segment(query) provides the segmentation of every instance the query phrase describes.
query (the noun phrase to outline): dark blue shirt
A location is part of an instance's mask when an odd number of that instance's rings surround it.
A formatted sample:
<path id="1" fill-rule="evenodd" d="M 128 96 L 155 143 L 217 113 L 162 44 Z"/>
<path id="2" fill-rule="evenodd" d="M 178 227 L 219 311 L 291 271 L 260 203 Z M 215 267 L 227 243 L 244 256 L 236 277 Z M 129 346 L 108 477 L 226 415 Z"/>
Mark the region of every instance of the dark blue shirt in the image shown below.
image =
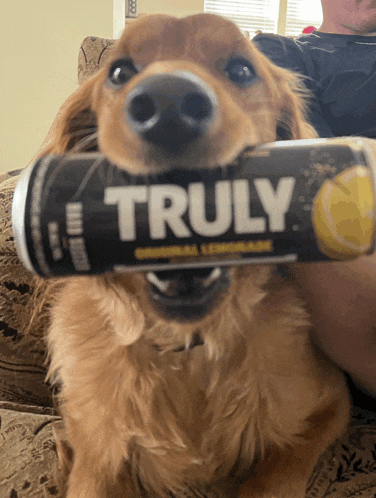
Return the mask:
<path id="1" fill-rule="evenodd" d="M 357 135 L 376 138 L 376 36 L 365 36 L 321 33 L 317 31 L 309 35 L 303 35 L 296 39 L 288 38 L 277 35 L 260 34 L 253 38 L 258 48 L 271 60 L 278 65 L 295 71 L 307 77 L 304 81 L 306 85 L 313 93 L 313 97 L 310 107 L 310 121 L 321 137 Z"/>

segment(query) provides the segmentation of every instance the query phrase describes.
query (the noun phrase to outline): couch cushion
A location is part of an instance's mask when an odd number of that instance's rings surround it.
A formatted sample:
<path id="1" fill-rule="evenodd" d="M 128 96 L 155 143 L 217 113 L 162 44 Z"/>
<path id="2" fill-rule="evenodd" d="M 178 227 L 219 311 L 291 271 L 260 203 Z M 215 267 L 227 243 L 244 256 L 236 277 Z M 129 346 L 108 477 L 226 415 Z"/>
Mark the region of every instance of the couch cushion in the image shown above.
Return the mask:
<path id="1" fill-rule="evenodd" d="M 51 409 L 25 406 L 9 403 L 0 402 L 0 494 L 1 498 L 60 498 L 56 447 L 54 435 L 54 426 L 58 429 L 61 423 L 60 418 L 54 415 Z"/>
<path id="2" fill-rule="evenodd" d="M 15 185 L 18 177 L 14 176 L 0 184 L 0 401 L 8 401 L 41 406 L 52 406 L 52 399 L 49 388 L 44 381 L 46 373 L 45 358 L 44 333 L 47 323 L 46 318 L 38 307 L 38 303 L 32 297 L 37 281 L 35 277 L 21 265 L 16 253 L 11 225 L 11 202 Z"/>
<path id="3" fill-rule="evenodd" d="M 92 75 L 100 68 L 104 65 L 110 54 L 112 48 L 117 40 L 89 36 L 84 39 L 80 48 L 78 62 L 78 80 L 80 85 L 86 79 Z"/>

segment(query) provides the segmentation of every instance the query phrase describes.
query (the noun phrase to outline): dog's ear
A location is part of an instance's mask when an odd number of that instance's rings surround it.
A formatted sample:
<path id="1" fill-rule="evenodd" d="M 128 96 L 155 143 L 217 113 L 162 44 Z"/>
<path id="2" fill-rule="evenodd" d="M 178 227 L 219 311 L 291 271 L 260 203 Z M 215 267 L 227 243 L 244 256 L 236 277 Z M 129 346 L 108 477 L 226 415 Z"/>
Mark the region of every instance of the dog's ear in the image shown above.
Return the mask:
<path id="1" fill-rule="evenodd" d="M 277 110 L 279 107 L 279 116 L 277 120 L 276 130 L 277 140 L 289 140 L 315 138 L 318 136 L 315 130 L 308 122 L 307 113 L 309 102 L 310 93 L 305 86 L 300 76 L 282 68 L 274 68 L 278 88 L 277 99 L 278 97 Z"/>
<path id="2" fill-rule="evenodd" d="M 291 128 L 291 119 L 288 113 L 284 111 L 281 112 L 281 117 L 278 119 L 276 129 L 276 140 L 279 141 L 292 140 L 293 136 Z"/>
<path id="3" fill-rule="evenodd" d="M 310 93 L 303 81 L 301 76 L 289 70 L 278 66 L 273 63 L 249 41 L 250 55 L 255 66 L 256 70 L 264 84 L 270 106 L 270 110 L 276 118 L 276 140 L 285 140 L 311 138 L 316 138 L 317 135 L 313 127 L 308 124 L 307 117 L 307 111 L 309 103 Z"/>
<path id="4" fill-rule="evenodd" d="M 53 123 L 47 136 L 38 152 L 37 156 L 48 154 L 61 154 L 68 151 L 87 152 L 92 152 L 97 150 L 97 121 L 96 116 L 92 108 L 93 95 L 99 76 L 96 75 L 88 80 L 67 99 L 60 109 Z"/>

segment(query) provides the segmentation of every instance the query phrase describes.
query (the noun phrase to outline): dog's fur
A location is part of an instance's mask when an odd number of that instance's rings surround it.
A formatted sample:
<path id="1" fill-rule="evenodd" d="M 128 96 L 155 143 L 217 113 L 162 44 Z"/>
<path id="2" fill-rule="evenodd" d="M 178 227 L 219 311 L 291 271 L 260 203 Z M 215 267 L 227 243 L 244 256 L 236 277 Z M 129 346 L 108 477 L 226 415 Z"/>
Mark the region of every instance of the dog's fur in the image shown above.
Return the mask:
<path id="1" fill-rule="evenodd" d="M 204 315 L 191 320 L 172 319 L 155 310 L 150 295 L 150 284 L 141 273 L 68 278 L 64 280 L 52 310 L 52 323 L 48 337 L 51 363 L 49 377 L 63 383 L 59 399 L 73 458 L 67 493 L 68 498 L 168 497 L 172 494 L 199 496 L 203 493 L 233 496 L 239 483 L 241 496 L 295 498 L 304 496 L 307 480 L 318 457 L 347 427 L 349 408 L 348 397 L 342 374 L 324 358 L 310 342 L 310 319 L 294 288 L 277 273 L 273 266 L 244 266 L 227 270 L 231 283 L 216 304 Z M 271 63 L 232 23 L 217 16 L 200 14 L 182 19 L 161 15 L 143 17 L 127 27 L 115 48 L 107 65 L 77 90 L 55 124 L 51 142 L 42 153 L 65 153 L 69 151 L 100 150 L 121 167 L 135 173 L 159 171 L 175 166 L 207 168 L 229 164 L 248 146 L 278 140 L 277 130 L 283 130 L 292 140 L 317 136 L 304 118 L 305 100 L 303 87 L 297 76 Z M 198 77 L 216 95 L 218 110 L 214 123 L 202 137 L 173 154 L 146 141 L 129 127 L 123 113 L 126 96 L 152 75 L 168 74 L 174 71 L 185 71 Z M 250 87 L 243 88 L 229 80 L 223 70 L 226 60 L 239 54 L 250 61 L 258 77 Z M 114 89 L 107 81 L 112 62 L 120 58 L 131 58 L 138 72 L 120 88 Z M 180 347 L 199 335 L 204 345 L 182 351 Z"/>

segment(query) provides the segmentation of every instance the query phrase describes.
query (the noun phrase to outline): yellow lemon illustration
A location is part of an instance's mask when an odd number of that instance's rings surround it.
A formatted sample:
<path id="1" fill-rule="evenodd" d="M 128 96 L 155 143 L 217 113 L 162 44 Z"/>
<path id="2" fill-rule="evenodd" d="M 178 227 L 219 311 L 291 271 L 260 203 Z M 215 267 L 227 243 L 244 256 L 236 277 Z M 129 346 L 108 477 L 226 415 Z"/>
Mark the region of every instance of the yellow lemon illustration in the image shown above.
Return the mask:
<path id="1" fill-rule="evenodd" d="M 342 260 L 349 260 L 370 252 L 373 246 L 374 230 L 374 197 L 372 180 L 368 170 L 362 166 L 354 166 L 340 173 L 331 180 L 326 180 L 317 193 L 313 202 L 312 221 L 319 248 L 324 254 L 333 259 Z"/>

